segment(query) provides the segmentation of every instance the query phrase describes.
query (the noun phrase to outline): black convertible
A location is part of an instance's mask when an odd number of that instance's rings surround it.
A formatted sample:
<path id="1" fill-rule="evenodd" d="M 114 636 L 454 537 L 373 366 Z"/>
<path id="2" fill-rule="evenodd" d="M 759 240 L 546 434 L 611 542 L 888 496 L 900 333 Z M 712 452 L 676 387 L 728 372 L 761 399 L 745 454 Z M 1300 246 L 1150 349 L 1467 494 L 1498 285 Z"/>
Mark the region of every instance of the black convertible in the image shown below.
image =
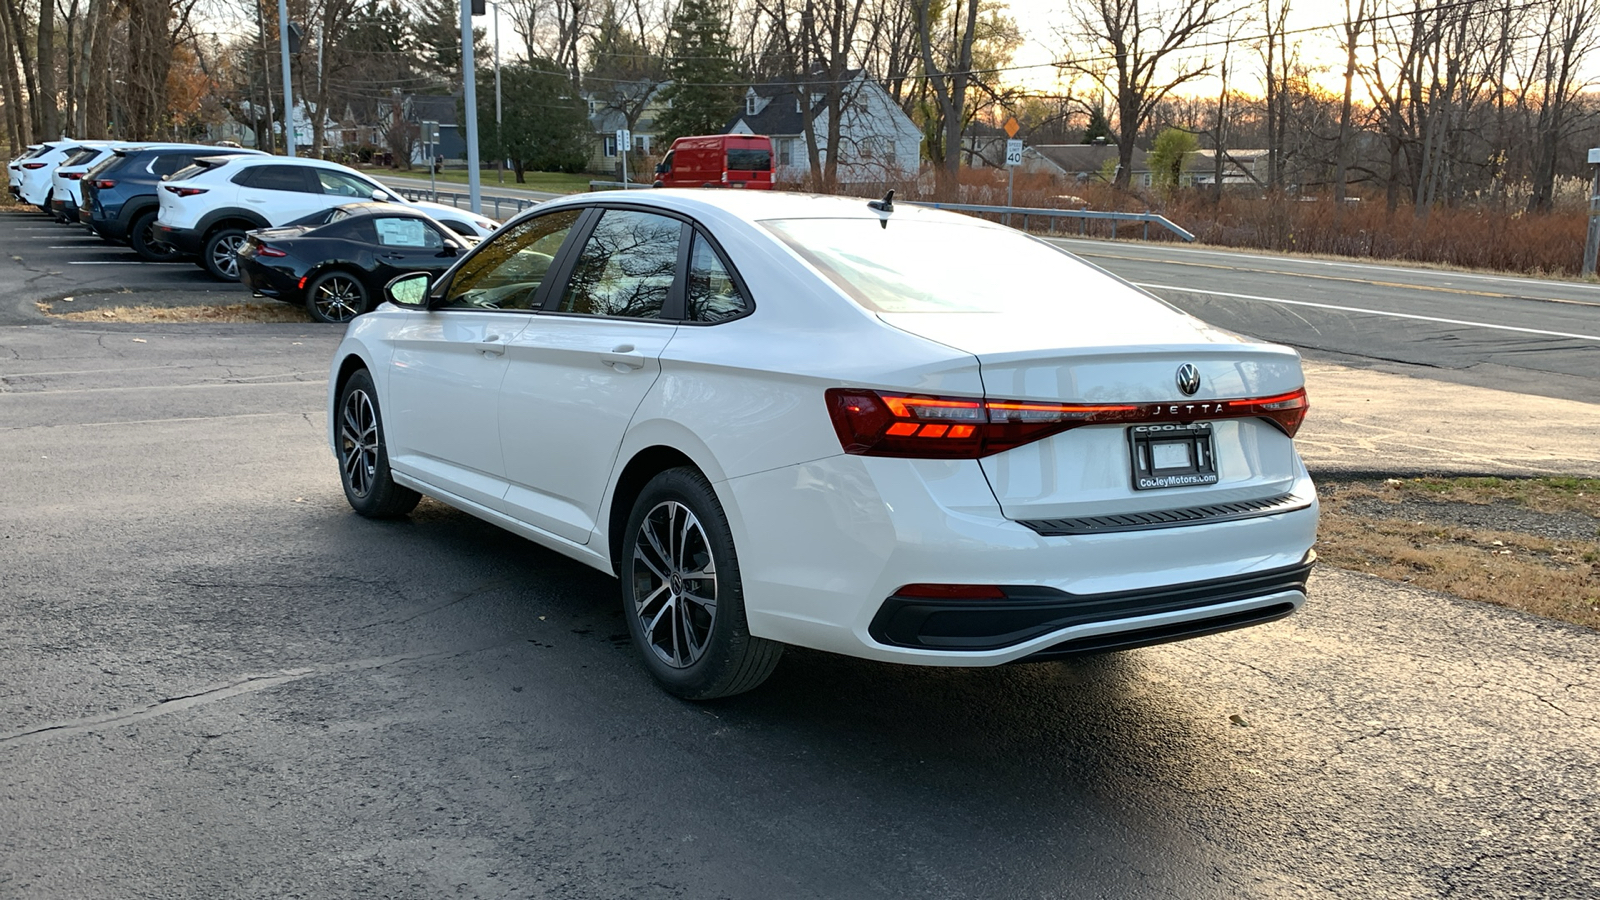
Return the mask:
<path id="1" fill-rule="evenodd" d="M 381 302 L 383 287 L 399 274 L 422 271 L 439 274 L 476 240 L 459 234 L 424 213 L 395 203 L 354 203 L 319 213 L 285 226 L 251 231 L 238 251 L 240 280 L 256 294 L 291 302 L 303 302 L 313 319 L 332 323 L 346 322 Z"/>

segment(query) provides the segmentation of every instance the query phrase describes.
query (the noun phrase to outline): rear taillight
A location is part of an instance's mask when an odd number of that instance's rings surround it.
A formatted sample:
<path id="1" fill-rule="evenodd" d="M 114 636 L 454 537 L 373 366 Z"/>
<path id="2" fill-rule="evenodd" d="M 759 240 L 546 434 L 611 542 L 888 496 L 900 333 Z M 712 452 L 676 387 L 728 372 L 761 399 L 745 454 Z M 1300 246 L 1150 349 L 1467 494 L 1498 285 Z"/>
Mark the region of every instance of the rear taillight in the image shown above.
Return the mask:
<path id="1" fill-rule="evenodd" d="M 1267 418 L 1293 437 L 1309 407 L 1304 389 L 1272 397 L 1142 404 L 1066 404 L 889 394 L 867 390 L 835 388 L 827 391 L 828 409 L 844 451 L 856 455 L 919 458 L 982 458 L 1077 427 L 1100 424 L 1126 424 L 1248 418 Z"/>
<path id="2" fill-rule="evenodd" d="M 112 179 L 96 179 L 91 182 L 94 188 L 98 190 L 110 189 L 115 186 L 117 182 Z"/>
<path id="3" fill-rule="evenodd" d="M 37 170 L 45 167 L 47 164 L 43 162 L 30 162 L 23 164 L 23 167 L 30 170 Z"/>
<path id="4" fill-rule="evenodd" d="M 70 172 L 68 173 L 63 173 L 64 177 L 69 180 L 80 180 L 84 178 L 85 173 L 80 172 L 74 173 Z"/>
<path id="5" fill-rule="evenodd" d="M 179 197 L 188 197 L 206 193 L 208 189 L 167 185 L 162 185 L 165 190 L 174 194 Z"/>
<path id="6" fill-rule="evenodd" d="M 256 252 L 257 256 L 271 257 L 278 258 L 286 257 L 288 254 L 284 251 L 266 244 L 260 244 Z"/>

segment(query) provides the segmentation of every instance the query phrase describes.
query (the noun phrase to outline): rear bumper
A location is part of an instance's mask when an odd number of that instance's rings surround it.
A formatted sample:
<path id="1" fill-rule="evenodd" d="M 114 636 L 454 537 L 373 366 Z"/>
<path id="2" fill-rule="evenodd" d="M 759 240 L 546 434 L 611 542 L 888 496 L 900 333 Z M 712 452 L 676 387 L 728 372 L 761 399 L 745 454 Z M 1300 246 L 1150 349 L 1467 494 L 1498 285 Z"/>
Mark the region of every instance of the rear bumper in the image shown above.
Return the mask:
<path id="1" fill-rule="evenodd" d="M 192 229 L 170 227 L 158 223 L 154 228 L 155 235 L 157 239 L 176 248 L 184 254 L 197 255 L 202 251 L 204 240 L 204 235 Z"/>
<path id="2" fill-rule="evenodd" d="M 1289 567 L 1186 584 L 1081 596 L 1047 588 L 1008 588 L 1004 600 L 975 601 L 893 596 L 883 603 L 868 629 L 872 637 L 885 645 L 962 651 L 1002 649 L 1048 633 L 1138 618 L 1150 622 L 1146 627 L 1079 636 L 1037 652 L 1026 659 L 1039 659 L 1144 646 L 1257 624 L 1290 615 L 1299 604 L 1289 598 L 1304 595 L 1315 555 L 1310 552 L 1302 563 Z M 1165 622 L 1158 621 L 1171 613 L 1202 613 Z M 1273 600 L 1262 606 L 1250 601 Z"/>
<path id="3" fill-rule="evenodd" d="M 1186 525 L 1077 534 L 1044 534 L 1004 515 L 977 462 L 886 459 L 844 455 L 736 478 L 718 484 L 738 548 L 750 633 L 771 640 L 889 662 L 944 666 L 991 666 L 1022 660 L 1147 645 L 1266 622 L 1288 615 L 1303 604 L 1319 512 L 1312 481 L 1299 464 L 1291 491 L 1308 502 L 1246 518 L 1219 518 Z M 901 589 L 913 584 L 998 586 L 1004 599 L 948 602 L 901 596 Z M 1190 503 L 1203 503 L 1207 490 L 1183 491 Z"/>
<path id="4" fill-rule="evenodd" d="M 291 273 L 263 264 L 258 259 L 241 257 L 239 264 L 240 283 L 256 294 L 289 302 L 298 302 L 303 299 L 298 279 Z"/>

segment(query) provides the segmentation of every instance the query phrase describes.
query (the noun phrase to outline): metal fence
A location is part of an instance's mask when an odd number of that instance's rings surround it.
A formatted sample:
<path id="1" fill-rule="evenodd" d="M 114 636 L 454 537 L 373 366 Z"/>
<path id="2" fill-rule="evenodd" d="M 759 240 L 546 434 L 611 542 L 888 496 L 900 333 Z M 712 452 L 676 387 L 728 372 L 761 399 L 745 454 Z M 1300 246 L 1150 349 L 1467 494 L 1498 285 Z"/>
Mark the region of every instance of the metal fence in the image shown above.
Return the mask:
<path id="1" fill-rule="evenodd" d="M 1150 224 L 1154 224 L 1167 229 L 1185 242 L 1192 242 L 1196 239 L 1194 235 L 1159 214 L 1098 211 L 1085 209 L 1069 210 L 913 201 L 901 201 L 909 205 L 999 217 L 1005 224 L 1013 224 L 1017 216 L 1022 219 L 1021 229 L 1027 231 L 1033 220 L 1044 218 L 1048 223 L 1048 233 L 1056 233 L 1057 219 L 1077 219 L 1079 223 L 1078 234 L 1086 234 L 1088 223 L 1094 220 L 1102 220 L 1111 222 L 1111 237 L 1117 238 L 1118 222 L 1130 222 L 1142 225 L 1144 238 L 1148 240 Z"/>
<path id="2" fill-rule="evenodd" d="M 470 194 L 462 192 L 406 188 L 389 188 L 395 193 L 411 201 L 424 200 L 448 204 L 459 209 L 470 209 Z M 536 205 L 542 201 L 532 199 L 485 195 L 480 195 L 480 206 L 485 213 L 498 220 L 502 220 L 522 210 Z"/>

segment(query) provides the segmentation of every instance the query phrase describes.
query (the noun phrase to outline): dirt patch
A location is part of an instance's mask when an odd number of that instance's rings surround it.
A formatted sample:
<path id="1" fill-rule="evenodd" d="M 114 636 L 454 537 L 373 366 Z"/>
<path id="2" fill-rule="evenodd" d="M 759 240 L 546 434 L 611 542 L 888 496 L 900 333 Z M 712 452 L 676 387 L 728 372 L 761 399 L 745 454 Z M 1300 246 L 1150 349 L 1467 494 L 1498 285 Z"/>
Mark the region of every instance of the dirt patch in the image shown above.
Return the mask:
<path id="1" fill-rule="evenodd" d="M 1600 479 L 1415 478 L 1318 483 L 1324 511 L 1316 548 L 1326 564 L 1600 629 Z"/>
<path id="2" fill-rule="evenodd" d="M 174 306 L 139 305 L 79 310 L 74 310 L 64 301 L 37 303 L 40 311 L 53 317 L 74 321 L 87 322 L 153 323 L 162 322 L 259 323 L 303 323 L 312 321 L 303 307 L 279 302 L 253 302 L 229 304 Z"/>

